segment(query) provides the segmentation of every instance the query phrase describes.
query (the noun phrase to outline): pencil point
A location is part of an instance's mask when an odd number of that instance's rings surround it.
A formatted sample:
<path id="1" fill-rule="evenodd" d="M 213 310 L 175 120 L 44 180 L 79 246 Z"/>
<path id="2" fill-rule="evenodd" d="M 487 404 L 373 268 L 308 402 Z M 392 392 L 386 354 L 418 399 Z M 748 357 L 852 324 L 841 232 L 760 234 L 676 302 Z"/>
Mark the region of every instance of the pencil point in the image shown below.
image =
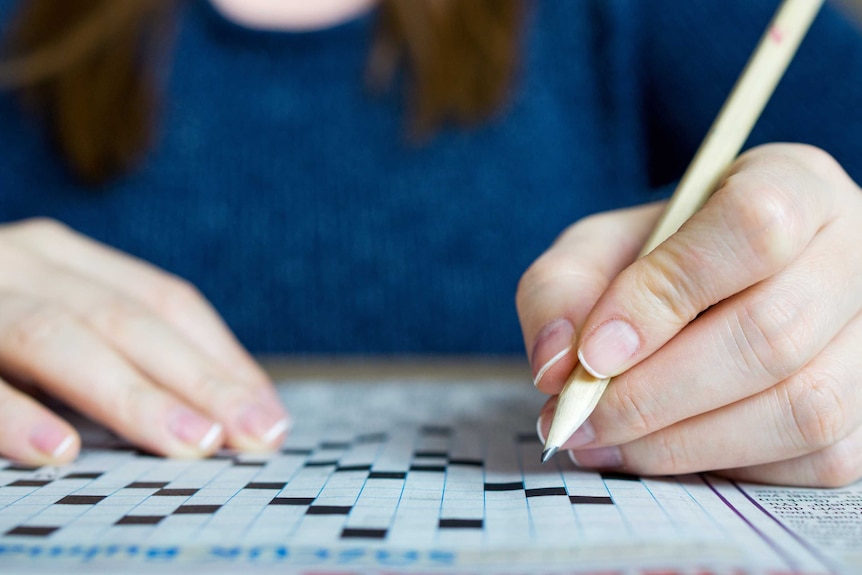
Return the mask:
<path id="1" fill-rule="evenodd" d="M 541 457 L 541 463 L 545 463 L 555 454 L 556 454 L 559 449 L 560 448 L 552 446 L 544 450 Z"/>

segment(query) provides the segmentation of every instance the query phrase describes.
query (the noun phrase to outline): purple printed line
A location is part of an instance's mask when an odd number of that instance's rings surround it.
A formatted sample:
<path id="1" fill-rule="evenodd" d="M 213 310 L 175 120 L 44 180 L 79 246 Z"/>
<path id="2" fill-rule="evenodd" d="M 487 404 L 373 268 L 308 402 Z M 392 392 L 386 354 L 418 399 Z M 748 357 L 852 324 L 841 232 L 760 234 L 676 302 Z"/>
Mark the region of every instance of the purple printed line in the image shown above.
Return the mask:
<path id="1" fill-rule="evenodd" d="M 715 488 L 705 475 L 701 474 L 700 476 L 703 481 L 720 500 L 750 528 L 786 563 L 788 567 L 794 570 L 799 570 L 794 560 L 776 543 L 768 536 L 752 523 L 730 502 Z"/>
<path id="2" fill-rule="evenodd" d="M 734 481 L 729 481 L 740 493 L 759 510 L 771 519 L 795 540 L 801 546 L 805 549 L 833 574 L 837 574 L 838 570 L 832 565 L 829 559 L 820 553 L 817 549 L 791 529 L 761 505 Z"/>

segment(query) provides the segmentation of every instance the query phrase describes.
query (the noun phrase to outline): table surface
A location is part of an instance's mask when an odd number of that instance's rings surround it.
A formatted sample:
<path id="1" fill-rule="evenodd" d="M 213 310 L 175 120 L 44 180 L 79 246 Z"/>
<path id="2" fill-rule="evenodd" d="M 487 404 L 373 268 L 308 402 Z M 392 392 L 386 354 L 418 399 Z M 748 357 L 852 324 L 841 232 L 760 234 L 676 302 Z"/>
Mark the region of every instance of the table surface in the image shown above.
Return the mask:
<path id="1" fill-rule="evenodd" d="M 357 381 L 404 379 L 424 379 L 445 381 L 476 380 L 501 380 L 527 382 L 531 381 L 531 370 L 524 356 L 392 356 L 388 357 L 372 356 L 266 356 L 257 358 L 275 381 L 316 379 Z"/>

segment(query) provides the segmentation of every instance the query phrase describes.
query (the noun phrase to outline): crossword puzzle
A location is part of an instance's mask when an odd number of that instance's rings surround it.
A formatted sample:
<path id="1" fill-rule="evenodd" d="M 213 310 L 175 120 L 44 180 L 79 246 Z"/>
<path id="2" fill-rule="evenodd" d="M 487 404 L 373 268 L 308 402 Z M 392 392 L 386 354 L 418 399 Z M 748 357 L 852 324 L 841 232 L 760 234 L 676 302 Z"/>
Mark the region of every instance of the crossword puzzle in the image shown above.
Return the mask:
<path id="1" fill-rule="evenodd" d="M 111 543 L 172 540 L 179 536 L 195 541 L 245 540 L 274 543 L 348 540 L 381 541 L 412 546 L 433 545 L 452 537 L 470 538 L 477 543 L 511 536 L 519 528 L 525 538 L 538 529 L 536 522 L 560 526 L 563 510 L 574 525 L 575 516 L 569 506 L 614 506 L 604 481 L 639 482 L 638 478 L 608 474 L 577 478 L 574 471 L 568 477 L 557 469 L 525 475 L 521 467 L 536 467 L 541 447 L 534 433 L 509 434 L 508 440 L 489 445 L 477 431 L 437 426 L 403 427 L 395 433 L 364 433 L 350 439 L 325 440 L 312 445 L 299 438 L 289 440 L 278 454 L 257 458 L 224 452 L 202 463 L 164 460 L 126 449 L 87 449 L 71 472 L 57 469 L 32 470 L 8 464 L 0 470 L 0 501 L 5 506 L 0 518 L 3 538 L 45 538 L 54 541 L 79 541 L 88 536 Z M 504 431 L 495 428 L 497 439 Z"/>
<path id="2" fill-rule="evenodd" d="M 309 384 L 286 391 L 285 403 L 304 416 L 277 454 L 257 455 L 222 452 L 204 461 L 168 460 L 137 451 L 98 427 L 80 424 L 86 448 L 75 463 L 65 468 L 28 469 L 0 460 L 0 558 L 36 558 L 46 561 L 130 561 L 169 564 L 186 561 L 238 561 L 334 568 L 355 565 L 397 568 L 402 571 L 495 564 L 503 572 L 508 563 L 604 565 L 628 554 L 644 554 L 658 562 L 710 559 L 716 565 L 734 565 L 748 553 L 776 552 L 747 532 L 740 535 L 738 512 L 721 502 L 715 486 L 704 478 L 643 479 L 630 475 L 577 470 L 564 456 L 542 466 L 534 419 L 542 398 L 508 387 L 485 386 L 478 402 L 475 389 L 452 388 L 443 397 L 435 386 L 342 388 Z"/>

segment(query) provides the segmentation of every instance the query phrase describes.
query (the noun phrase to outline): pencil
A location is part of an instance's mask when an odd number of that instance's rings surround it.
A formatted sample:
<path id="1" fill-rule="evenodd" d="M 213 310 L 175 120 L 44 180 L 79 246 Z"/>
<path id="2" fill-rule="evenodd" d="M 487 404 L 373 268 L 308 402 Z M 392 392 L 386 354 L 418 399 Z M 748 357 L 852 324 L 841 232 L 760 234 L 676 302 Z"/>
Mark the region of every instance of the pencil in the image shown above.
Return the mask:
<path id="1" fill-rule="evenodd" d="M 679 183 L 654 229 L 642 249 L 639 257 L 649 253 L 671 235 L 706 202 L 739 152 L 820 8 L 824 0 L 784 0 L 776 12 L 731 92 Z M 579 364 L 569 377 L 560 394 L 542 455 L 542 463 L 550 459 L 591 414 L 600 399 L 610 380 L 593 377 Z"/>

